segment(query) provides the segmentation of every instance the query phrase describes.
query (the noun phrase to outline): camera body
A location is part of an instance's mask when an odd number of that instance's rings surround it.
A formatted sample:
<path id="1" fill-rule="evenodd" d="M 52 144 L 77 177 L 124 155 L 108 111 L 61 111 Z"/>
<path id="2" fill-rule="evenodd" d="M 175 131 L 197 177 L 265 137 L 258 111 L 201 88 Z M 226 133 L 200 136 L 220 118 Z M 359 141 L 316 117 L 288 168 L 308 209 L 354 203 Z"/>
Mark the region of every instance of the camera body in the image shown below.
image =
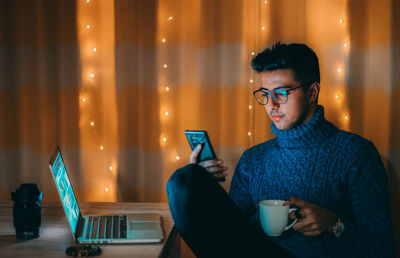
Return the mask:
<path id="1" fill-rule="evenodd" d="M 11 193 L 14 202 L 13 209 L 13 223 L 16 230 L 16 238 L 19 239 L 25 240 L 37 238 L 39 237 L 39 228 L 41 224 L 41 207 L 40 202 L 42 199 L 42 194 L 39 190 L 36 184 L 22 184 L 16 191 L 15 193 Z"/>

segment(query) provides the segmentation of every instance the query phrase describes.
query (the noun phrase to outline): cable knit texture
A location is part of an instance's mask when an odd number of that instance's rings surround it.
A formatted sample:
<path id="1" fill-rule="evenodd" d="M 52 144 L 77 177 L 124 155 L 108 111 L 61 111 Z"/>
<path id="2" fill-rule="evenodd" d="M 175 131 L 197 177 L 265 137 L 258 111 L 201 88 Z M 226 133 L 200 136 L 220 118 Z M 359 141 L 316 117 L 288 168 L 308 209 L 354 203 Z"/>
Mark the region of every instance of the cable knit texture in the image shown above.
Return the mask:
<path id="1" fill-rule="evenodd" d="M 324 108 L 319 105 L 313 118 L 306 123 L 288 130 L 278 130 L 272 122 L 271 128 L 276 138 L 255 146 L 244 152 L 235 170 L 229 194 L 236 204 L 249 218 L 258 230 L 262 230 L 259 224 L 258 207 L 259 202 L 266 199 L 277 199 L 286 200 L 292 195 L 331 210 L 344 221 L 345 230 L 342 236 L 336 238 L 327 234 L 317 237 L 309 237 L 291 229 L 285 232 L 282 236 L 271 238 L 276 243 L 298 257 L 395 257 L 395 244 L 390 213 L 386 172 L 381 159 L 373 143 L 357 135 L 337 129 L 334 125 L 324 119 Z"/>

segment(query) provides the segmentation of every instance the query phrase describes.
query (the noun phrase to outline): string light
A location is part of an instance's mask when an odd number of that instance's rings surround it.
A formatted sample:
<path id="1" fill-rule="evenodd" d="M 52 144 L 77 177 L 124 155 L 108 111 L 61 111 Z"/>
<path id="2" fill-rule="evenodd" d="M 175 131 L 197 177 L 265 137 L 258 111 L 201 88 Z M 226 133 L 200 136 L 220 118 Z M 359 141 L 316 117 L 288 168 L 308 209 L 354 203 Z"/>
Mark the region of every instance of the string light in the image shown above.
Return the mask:
<path id="1" fill-rule="evenodd" d="M 92 51 L 92 55 L 93 57 L 96 52 L 97 54 L 97 47 L 92 46 L 88 48 L 89 52 Z M 90 31 L 95 25 L 88 24 L 84 25 L 83 23 L 84 28 L 88 30 L 86 31 Z M 111 190 L 109 186 L 106 185 L 102 187 L 106 193 L 112 192 L 109 190 Z M 105 166 L 108 171 L 112 172 L 114 168 L 113 168 L 112 164 L 107 165 L 109 166 L 105 165 Z M 93 71 L 88 73 L 89 78 L 93 79 L 94 77 L 95 79 L 95 74 Z M 89 123 L 91 127 L 94 127 L 95 126 L 95 122 L 89 120 Z M 98 147 L 100 151 L 103 151 L 104 150 L 104 146 L 103 145 L 99 145 Z M 94 2 L 90 0 L 82 0 L 86 2 L 86 4 L 91 4 Z M 85 103 L 87 99 L 86 97 L 83 97 L 82 100 L 83 103 Z"/>
<path id="2" fill-rule="evenodd" d="M 337 101 L 339 102 L 339 101 L 342 96 L 340 96 L 340 93 L 336 93 L 334 96 Z M 343 72 L 343 68 L 341 67 L 337 67 L 336 70 L 338 74 L 342 73 Z M 343 42 L 343 46 L 344 48 L 348 48 L 349 45 L 348 42 Z M 345 121 L 349 120 L 349 116 L 345 114 L 343 114 L 343 117 Z M 339 17 L 338 22 L 338 23 L 343 25 L 344 21 L 343 19 Z"/>
<path id="3" fill-rule="evenodd" d="M 163 136 L 162 136 L 161 140 L 161 144 L 166 143 L 167 141 L 167 137 Z M 165 86 L 164 88 L 166 92 L 170 91 L 170 86 Z M 162 37 L 161 42 L 165 44 L 167 41 L 167 39 Z M 164 114 L 166 118 L 167 117 L 169 116 L 169 112 L 164 110 Z M 174 18 L 173 16 L 169 16 L 168 21 L 172 21 Z M 163 63 L 163 68 L 166 69 L 168 68 L 168 66 L 166 62 L 164 65 Z M 179 155 L 176 155 L 175 158 L 177 161 L 181 159 Z M 166 36 L 168 36 L 167 34 Z"/>
<path id="4" fill-rule="evenodd" d="M 248 132 L 248 136 L 251 136 L 252 133 L 250 132 Z"/>
<path id="5" fill-rule="evenodd" d="M 267 4 L 268 3 L 267 0 L 265 0 L 264 3 Z"/>
<path id="6" fill-rule="evenodd" d="M 251 82 L 249 83 L 253 83 L 253 79 L 248 80 Z"/>
<path id="7" fill-rule="evenodd" d="M 252 50 L 251 55 L 254 56 L 255 54 L 254 50 L 253 52 Z"/>
<path id="8" fill-rule="evenodd" d="M 265 30 L 265 26 L 261 26 L 263 27 L 260 29 Z"/>
<path id="9" fill-rule="evenodd" d="M 252 109 L 252 105 L 249 105 L 249 109 Z"/>

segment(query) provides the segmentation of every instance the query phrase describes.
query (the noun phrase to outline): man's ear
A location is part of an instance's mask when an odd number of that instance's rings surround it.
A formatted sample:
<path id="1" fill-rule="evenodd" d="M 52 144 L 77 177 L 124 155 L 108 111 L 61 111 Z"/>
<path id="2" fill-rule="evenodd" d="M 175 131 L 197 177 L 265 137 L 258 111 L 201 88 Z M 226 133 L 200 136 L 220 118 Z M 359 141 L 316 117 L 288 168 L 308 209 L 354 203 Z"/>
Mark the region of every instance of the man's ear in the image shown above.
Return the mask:
<path id="1" fill-rule="evenodd" d="M 308 93 L 308 101 L 310 102 L 314 102 L 318 100 L 318 98 L 320 90 L 320 84 L 318 82 L 314 82 L 309 88 Z"/>

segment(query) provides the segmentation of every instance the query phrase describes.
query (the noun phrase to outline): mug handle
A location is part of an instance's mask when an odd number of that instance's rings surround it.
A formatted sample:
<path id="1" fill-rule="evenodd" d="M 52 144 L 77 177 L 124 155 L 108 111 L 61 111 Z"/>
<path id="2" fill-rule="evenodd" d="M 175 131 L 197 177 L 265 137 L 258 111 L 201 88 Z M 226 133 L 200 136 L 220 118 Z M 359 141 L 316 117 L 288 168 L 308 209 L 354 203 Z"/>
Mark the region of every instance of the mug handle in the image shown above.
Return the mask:
<path id="1" fill-rule="evenodd" d="M 297 217 L 291 224 L 286 227 L 285 226 L 285 231 L 291 228 L 298 220 Z M 296 208 L 292 208 L 290 209 L 289 210 L 289 215 L 292 211 L 296 211 L 298 209 Z"/>

